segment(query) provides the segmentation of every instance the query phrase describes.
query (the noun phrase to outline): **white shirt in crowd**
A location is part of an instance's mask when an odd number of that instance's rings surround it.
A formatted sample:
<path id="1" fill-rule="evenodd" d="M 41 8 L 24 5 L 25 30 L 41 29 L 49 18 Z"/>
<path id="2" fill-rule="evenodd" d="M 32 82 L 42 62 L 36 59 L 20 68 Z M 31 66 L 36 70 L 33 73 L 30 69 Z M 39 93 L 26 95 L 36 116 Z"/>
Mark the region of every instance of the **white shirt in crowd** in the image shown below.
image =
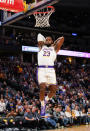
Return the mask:
<path id="1" fill-rule="evenodd" d="M 78 117 L 80 116 L 80 112 L 78 110 L 74 110 L 75 116 Z"/>
<path id="2" fill-rule="evenodd" d="M 66 117 L 72 117 L 71 113 L 66 111 L 65 113 Z"/>
<path id="3" fill-rule="evenodd" d="M 6 108 L 6 104 L 4 102 L 0 101 L 0 112 L 3 112 Z"/>

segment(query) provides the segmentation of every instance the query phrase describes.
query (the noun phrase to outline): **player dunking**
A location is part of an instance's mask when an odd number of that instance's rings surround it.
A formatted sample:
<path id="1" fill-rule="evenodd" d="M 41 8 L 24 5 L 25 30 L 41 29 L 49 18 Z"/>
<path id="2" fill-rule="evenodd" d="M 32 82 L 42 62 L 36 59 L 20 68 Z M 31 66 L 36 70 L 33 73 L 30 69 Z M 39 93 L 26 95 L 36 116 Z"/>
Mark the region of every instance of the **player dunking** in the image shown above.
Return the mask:
<path id="1" fill-rule="evenodd" d="M 41 115 L 44 116 L 45 114 L 45 109 L 47 101 L 51 99 L 56 93 L 57 89 L 56 80 L 56 76 L 54 67 L 54 63 L 56 59 L 57 54 L 61 47 L 64 41 L 64 37 L 61 37 L 59 38 L 54 42 L 50 36 L 49 38 L 49 36 L 45 38 L 43 35 L 39 34 L 38 33 L 38 38 L 37 36 L 39 50 L 38 55 L 38 81 L 40 88 L 40 93 L 41 109 Z M 45 98 L 45 90 L 48 85 L 49 91 L 49 92 Z"/>

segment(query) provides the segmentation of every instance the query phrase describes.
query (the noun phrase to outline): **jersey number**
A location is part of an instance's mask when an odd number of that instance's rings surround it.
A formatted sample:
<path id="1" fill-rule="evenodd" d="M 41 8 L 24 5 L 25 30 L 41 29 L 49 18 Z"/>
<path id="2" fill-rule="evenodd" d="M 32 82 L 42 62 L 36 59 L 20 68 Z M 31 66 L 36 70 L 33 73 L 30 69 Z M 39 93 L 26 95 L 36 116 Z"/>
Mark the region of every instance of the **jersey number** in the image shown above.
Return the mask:
<path id="1" fill-rule="evenodd" d="M 44 56 L 50 56 L 50 51 L 44 51 L 43 57 Z"/>

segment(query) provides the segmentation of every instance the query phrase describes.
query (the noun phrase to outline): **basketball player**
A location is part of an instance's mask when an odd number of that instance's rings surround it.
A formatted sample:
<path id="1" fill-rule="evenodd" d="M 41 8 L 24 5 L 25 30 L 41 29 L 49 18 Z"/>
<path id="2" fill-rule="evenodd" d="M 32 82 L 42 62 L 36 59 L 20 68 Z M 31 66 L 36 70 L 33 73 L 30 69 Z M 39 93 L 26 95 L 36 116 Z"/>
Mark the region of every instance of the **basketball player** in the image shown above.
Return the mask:
<path id="1" fill-rule="evenodd" d="M 54 63 L 56 59 L 57 54 L 61 47 L 64 41 L 64 37 L 61 37 L 59 38 L 54 42 L 50 36 L 49 38 L 49 36 L 45 38 L 43 35 L 40 34 L 39 33 L 37 38 L 39 50 L 38 55 L 38 81 L 40 88 L 40 93 L 41 109 L 41 116 L 44 116 L 45 114 L 45 109 L 47 101 L 51 99 L 56 93 L 57 89 L 56 80 L 56 76 L 54 67 Z M 49 92 L 45 98 L 45 90 L 48 85 L 49 91 Z"/>

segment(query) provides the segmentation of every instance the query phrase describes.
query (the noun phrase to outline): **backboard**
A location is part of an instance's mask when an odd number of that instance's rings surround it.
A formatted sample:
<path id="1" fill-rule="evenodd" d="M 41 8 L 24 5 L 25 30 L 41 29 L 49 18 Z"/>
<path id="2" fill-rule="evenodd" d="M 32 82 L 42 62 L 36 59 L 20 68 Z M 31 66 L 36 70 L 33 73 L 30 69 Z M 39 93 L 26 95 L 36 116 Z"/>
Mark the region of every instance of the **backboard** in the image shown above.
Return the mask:
<path id="1" fill-rule="evenodd" d="M 30 15 L 31 15 L 36 11 L 40 9 L 42 9 L 48 6 L 48 5 L 52 5 L 58 2 L 60 0 L 30 0 L 30 3 L 26 4 L 25 7 L 26 8 L 24 12 L 16 13 L 9 12 L 5 11 L 3 11 L 2 16 L 3 20 L 2 18 L 2 25 L 5 26 L 13 23 Z"/>

